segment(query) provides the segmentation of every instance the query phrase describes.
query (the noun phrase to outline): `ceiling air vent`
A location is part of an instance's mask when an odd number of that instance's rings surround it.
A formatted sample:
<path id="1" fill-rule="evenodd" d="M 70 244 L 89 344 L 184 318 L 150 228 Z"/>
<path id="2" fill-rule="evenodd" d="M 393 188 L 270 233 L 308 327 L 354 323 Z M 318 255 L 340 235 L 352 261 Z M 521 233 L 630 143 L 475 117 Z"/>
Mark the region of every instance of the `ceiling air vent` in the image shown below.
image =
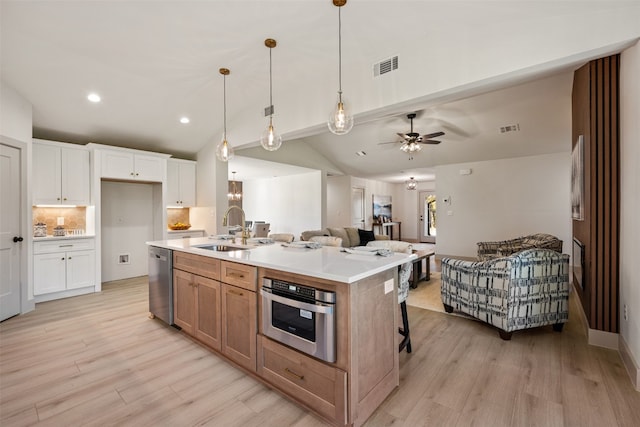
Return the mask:
<path id="1" fill-rule="evenodd" d="M 512 125 L 502 126 L 499 128 L 499 132 L 502 133 L 512 132 L 519 131 L 520 129 L 519 124 L 514 124 Z"/>
<path id="2" fill-rule="evenodd" d="M 390 72 L 398 69 L 398 56 L 395 56 L 388 59 L 382 61 L 378 63 L 374 64 L 373 69 L 374 67 L 374 78 L 379 76 Z"/>

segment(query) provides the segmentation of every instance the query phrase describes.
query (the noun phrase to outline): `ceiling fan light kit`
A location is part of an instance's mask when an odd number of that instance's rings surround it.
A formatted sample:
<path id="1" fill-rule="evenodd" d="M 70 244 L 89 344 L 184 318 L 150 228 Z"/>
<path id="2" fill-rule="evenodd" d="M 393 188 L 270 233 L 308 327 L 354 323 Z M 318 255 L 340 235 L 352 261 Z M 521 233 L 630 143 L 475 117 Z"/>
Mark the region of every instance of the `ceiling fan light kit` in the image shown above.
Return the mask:
<path id="1" fill-rule="evenodd" d="M 400 141 L 378 143 L 381 144 L 388 144 L 401 143 L 400 150 L 410 155 L 409 160 L 413 159 L 413 154 L 418 152 L 422 149 L 422 145 L 436 145 L 441 143 L 441 141 L 431 139 L 437 137 L 442 136 L 446 133 L 440 131 L 428 134 L 421 135 L 413 130 L 413 119 L 417 116 L 416 113 L 410 113 L 406 115 L 410 122 L 410 133 L 396 133 L 404 140 Z"/>
<path id="2" fill-rule="evenodd" d="M 347 133 L 353 128 L 353 116 L 348 113 L 345 106 L 342 95 L 341 74 L 341 55 L 341 9 L 347 2 L 347 0 L 332 0 L 334 6 L 338 7 L 338 36 L 339 76 L 339 81 L 338 98 L 336 106 L 331 113 L 327 122 L 329 130 L 336 135 L 342 135 Z"/>
<path id="3" fill-rule="evenodd" d="M 216 150 L 216 154 L 217 158 L 221 161 L 226 162 L 234 156 L 234 152 L 233 147 L 229 144 L 227 140 L 226 129 L 226 76 L 230 74 L 230 70 L 226 68 L 220 68 L 219 71 L 221 75 L 223 75 L 223 130 L 223 137 L 221 142 L 217 145 Z"/>
<path id="4" fill-rule="evenodd" d="M 273 125 L 273 117 L 274 109 L 272 99 L 272 49 L 276 47 L 277 43 L 275 39 L 267 38 L 264 43 L 269 49 L 269 106 L 265 111 L 269 111 L 269 124 L 266 130 L 261 134 L 260 143 L 264 149 L 270 151 L 275 151 L 279 149 L 282 144 L 282 139 L 281 135 L 275 132 Z"/>

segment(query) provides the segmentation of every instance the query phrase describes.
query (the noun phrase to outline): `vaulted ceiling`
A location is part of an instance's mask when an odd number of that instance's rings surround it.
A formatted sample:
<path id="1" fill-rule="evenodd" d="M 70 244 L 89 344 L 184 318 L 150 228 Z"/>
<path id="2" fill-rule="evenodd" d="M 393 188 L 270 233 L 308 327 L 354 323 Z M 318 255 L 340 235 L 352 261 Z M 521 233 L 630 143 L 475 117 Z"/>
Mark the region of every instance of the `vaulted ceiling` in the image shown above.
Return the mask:
<path id="1" fill-rule="evenodd" d="M 589 59 L 622 50 L 640 35 L 633 25 L 639 2 L 523 1 L 390 1 L 350 0 L 342 10 L 343 90 L 357 122 L 349 135 L 338 136 L 328 133 L 325 121 L 336 100 L 338 81 L 337 9 L 330 0 L 204 1 L 1 1 L 0 6 L 0 77 L 33 105 L 34 137 L 85 144 L 91 142 L 170 153 L 183 158 L 194 158 L 205 145 L 217 143 L 223 131 L 222 66 L 232 70 L 227 79 L 227 126 L 229 142 L 239 151 L 255 146 L 267 120 L 263 114 L 269 100 L 269 53 L 263 42 L 269 36 L 279 41 L 273 53 L 274 124 L 287 143 L 303 143 L 328 160 L 342 173 L 391 181 L 404 179 L 408 173 L 429 175 L 440 164 L 567 151 L 570 143 L 564 139 L 569 122 L 572 71 Z M 381 145 L 410 130 L 406 113 L 417 111 L 414 127 L 418 133 L 445 132 L 440 145 L 427 146 L 411 160 L 393 144 Z M 598 21 L 607 32 L 596 45 L 582 40 L 591 34 L 574 20 Z M 374 78 L 373 64 L 393 56 L 399 57 L 399 69 Z M 92 104 L 85 99 L 89 92 L 99 92 L 103 102 Z M 516 132 L 500 133 L 500 126 L 519 125 Z M 580 32 L 568 41 L 567 28 Z M 178 122 L 183 115 L 190 118 L 189 125 Z M 266 159 L 279 162 L 278 151 Z"/>

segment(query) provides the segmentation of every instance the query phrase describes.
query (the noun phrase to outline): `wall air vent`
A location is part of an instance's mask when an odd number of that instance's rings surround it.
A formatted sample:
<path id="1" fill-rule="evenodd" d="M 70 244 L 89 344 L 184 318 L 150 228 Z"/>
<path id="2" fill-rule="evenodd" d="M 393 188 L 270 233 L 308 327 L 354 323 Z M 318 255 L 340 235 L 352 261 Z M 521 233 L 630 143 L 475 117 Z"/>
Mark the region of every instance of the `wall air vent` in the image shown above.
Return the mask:
<path id="1" fill-rule="evenodd" d="M 518 131 L 521 129 L 520 128 L 519 124 L 514 124 L 512 125 L 502 126 L 499 128 L 499 132 L 501 133 L 505 133 Z"/>
<path id="2" fill-rule="evenodd" d="M 373 68 L 374 78 L 379 76 L 390 72 L 398 69 L 398 56 L 394 56 L 390 58 L 383 60 L 378 63 L 374 64 Z"/>

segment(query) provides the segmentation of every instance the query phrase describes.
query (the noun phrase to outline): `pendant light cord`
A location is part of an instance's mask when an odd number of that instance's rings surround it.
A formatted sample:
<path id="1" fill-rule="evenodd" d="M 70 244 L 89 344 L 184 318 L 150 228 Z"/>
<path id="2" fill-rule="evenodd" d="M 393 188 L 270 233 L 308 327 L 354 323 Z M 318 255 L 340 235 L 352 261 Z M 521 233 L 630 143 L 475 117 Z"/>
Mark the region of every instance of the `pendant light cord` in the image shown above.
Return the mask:
<path id="1" fill-rule="evenodd" d="M 272 95 L 272 48 L 269 48 L 269 63 L 270 89 L 270 125 L 272 125 L 273 108 Z"/>
<path id="2" fill-rule="evenodd" d="M 223 74 L 223 106 L 224 104 L 223 113 L 223 134 L 224 134 L 223 138 L 226 142 L 226 75 Z"/>
<path id="3" fill-rule="evenodd" d="M 339 92 L 338 90 L 339 98 L 340 102 L 342 102 L 341 96 L 342 94 L 341 79 L 341 70 L 342 66 L 341 61 L 341 13 L 341 7 L 338 7 L 339 15 Z"/>

